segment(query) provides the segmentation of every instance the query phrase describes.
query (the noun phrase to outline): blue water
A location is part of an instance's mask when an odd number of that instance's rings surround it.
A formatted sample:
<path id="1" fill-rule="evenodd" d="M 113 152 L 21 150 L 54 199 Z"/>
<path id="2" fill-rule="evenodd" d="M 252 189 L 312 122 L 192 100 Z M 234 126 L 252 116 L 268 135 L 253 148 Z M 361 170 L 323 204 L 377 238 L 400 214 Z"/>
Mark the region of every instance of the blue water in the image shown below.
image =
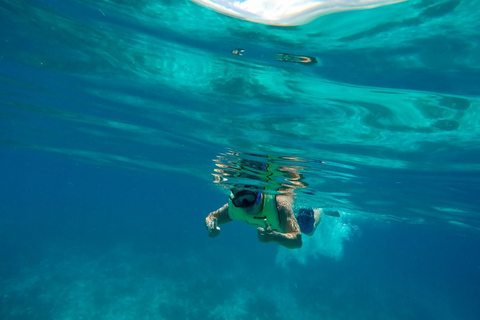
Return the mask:
<path id="1" fill-rule="evenodd" d="M 480 33 L 479 0 L 411 1 L 375 9 L 327 15 L 300 27 L 273 27 L 229 18 L 187 1 L 65 0 L 2 0 L 0 10 L 0 319 L 479 319 L 480 284 L 480 85 Z M 257 242 L 255 229 L 235 222 L 222 226 L 220 237 L 210 240 L 205 231 L 204 216 L 226 203 L 231 177 L 217 171 L 223 164 L 252 174 L 248 178 L 259 183 L 296 184 L 282 176 L 279 181 L 265 181 L 263 174 L 231 165 L 247 160 L 273 166 L 281 164 L 300 173 L 302 187 L 296 189 L 295 204 L 339 210 L 341 217 L 324 216 L 314 237 L 305 237 L 302 249 L 290 250 Z M 274 55 L 280 52 L 316 57 L 318 64 L 306 65 L 277 61 Z M 230 53 L 234 48 L 245 48 L 243 57 Z"/>

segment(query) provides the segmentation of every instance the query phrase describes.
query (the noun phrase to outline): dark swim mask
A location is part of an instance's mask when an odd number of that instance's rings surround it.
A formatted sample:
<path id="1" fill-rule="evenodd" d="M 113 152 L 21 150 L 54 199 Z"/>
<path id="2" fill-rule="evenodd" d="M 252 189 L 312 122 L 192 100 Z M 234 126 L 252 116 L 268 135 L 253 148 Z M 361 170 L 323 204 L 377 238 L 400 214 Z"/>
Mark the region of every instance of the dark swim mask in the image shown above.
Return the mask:
<path id="1" fill-rule="evenodd" d="M 242 208 L 246 208 L 260 202 L 261 197 L 261 193 L 260 192 L 256 192 L 249 190 L 242 190 L 238 192 L 229 197 L 235 207 Z"/>

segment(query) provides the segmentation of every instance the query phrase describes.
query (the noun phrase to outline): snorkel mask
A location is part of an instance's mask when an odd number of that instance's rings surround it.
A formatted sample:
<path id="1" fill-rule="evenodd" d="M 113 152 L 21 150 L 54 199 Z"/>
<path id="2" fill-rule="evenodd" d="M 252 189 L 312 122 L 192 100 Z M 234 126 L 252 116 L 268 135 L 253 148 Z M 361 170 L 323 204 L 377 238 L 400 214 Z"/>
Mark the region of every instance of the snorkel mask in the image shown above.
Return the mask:
<path id="1" fill-rule="evenodd" d="M 261 200 L 261 192 L 257 191 L 247 190 L 246 189 L 236 192 L 232 191 L 232 196 L 231 194 L 230 199 L 235 207 L 242 208 L 246 208 L 251 206 L 255 204 L 259 204 Z"/>

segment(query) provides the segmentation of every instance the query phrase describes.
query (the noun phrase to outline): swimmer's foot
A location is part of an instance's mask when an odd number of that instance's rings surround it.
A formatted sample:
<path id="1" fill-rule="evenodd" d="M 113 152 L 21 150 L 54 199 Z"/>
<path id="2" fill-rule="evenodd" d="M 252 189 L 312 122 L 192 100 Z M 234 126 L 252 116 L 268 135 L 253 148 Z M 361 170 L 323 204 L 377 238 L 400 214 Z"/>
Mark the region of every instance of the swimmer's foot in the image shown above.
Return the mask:
<path id="1" fill-rule="evenodd" d="M 314 226 L 315 230 L 316 228 L 319 224 L 321 221 L 322 216 L 323 212 L 323 209 L 319 208 L 320 209 L 314 209 Z"/>
<path id="2" fill-rule="evenodd" d="M 323 210 L 323 213 L 326 215 L 334 217 L 340 217 L 340 214 L 338 210 Z"/>

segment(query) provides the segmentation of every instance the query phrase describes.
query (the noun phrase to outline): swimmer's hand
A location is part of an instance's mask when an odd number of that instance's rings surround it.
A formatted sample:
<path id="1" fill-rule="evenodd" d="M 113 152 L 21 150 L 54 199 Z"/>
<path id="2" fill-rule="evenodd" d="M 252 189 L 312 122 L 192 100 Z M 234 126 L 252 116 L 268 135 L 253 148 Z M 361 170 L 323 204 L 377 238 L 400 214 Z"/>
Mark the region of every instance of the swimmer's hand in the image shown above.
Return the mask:
<path id="1" fill-rule="evenodd" d="M 218 227 L 218 223 L 217 218 L 213 218 L 213 220 L 211 220 L 207 218 L 206 221 L 206 225 L 208 233 L 208 236 L 213 238 L 219 235 L 220 231 L 220 227 Z"/>
<path id="2" fill-rule="evenodd" d="M 260 242 L 268 242 L 272 241 L 272 235 L 274 231 L 270 228 L 266 219 L 264 219 L 264 228 L 259 227 L 258 229 L 257 227 L 257 237 Z"/>

